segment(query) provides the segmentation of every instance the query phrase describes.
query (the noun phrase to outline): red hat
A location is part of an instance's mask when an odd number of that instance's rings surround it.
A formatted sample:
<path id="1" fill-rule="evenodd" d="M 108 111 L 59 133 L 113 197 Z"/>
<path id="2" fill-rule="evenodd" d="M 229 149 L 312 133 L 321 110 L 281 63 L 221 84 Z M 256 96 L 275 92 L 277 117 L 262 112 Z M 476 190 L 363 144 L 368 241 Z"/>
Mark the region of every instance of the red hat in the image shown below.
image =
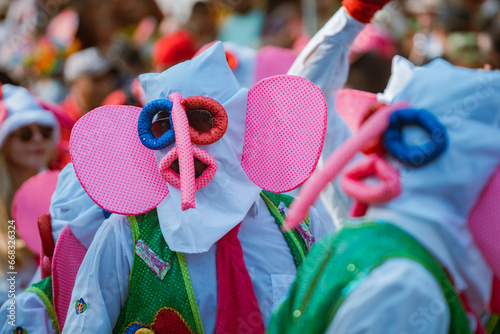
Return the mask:
<path id="1" fill-rule="evenodd" d="M 189 33 L 181 30 L 162 37 L 157 41 L 153 48 L 152 54 L 154 67 L 165 69 L 183 61 L 191 59 L 196 54 L 196 45 Z"/>

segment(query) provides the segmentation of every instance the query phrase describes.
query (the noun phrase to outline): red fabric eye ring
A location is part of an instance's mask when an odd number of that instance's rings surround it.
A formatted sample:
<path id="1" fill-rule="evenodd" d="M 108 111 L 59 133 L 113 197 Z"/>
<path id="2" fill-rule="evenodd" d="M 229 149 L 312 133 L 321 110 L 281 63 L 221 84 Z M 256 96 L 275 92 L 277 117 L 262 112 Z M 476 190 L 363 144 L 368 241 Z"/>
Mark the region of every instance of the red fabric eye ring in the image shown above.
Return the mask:
<path id="1" fill-rule="evenodd" d="M 191 140 L 194 144 L 203 145 L 209 145 L 219 140 L 226 132 L 228 124 L 228 119 L 227 114 L 223 106 L 219 103 L 211 98 L 199 96 L 186 97 L 182 102 L 183 107 L 187 110 L 192 109 L 200 109 L 207 110 L 214 118 L 214 123 L 212 128 L 207 132 L 200 132 L 196 130 L 190 125 L 190 134 Z"/>

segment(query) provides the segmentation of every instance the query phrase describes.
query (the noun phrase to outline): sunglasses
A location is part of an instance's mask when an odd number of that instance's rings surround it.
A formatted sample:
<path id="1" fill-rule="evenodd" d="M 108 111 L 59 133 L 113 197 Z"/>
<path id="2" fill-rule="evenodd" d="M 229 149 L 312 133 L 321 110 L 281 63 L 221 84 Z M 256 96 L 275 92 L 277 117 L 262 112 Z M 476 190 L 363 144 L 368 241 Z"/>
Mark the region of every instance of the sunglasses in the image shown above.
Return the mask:
<path id="1" fill-rule="evenodd" d="M 34 131 L 33 128 L 37 128 L 39 133 L 42 135 L 43 139 L 49 139 L 52 137 L 54 129 L 50 126 L 36 125 L 32 126 L 29 126 L 23 127 L 17 130 L 13 133 L 16 136 L 24 142 L 28 142 L 32 140 L 34 135 Z"/>

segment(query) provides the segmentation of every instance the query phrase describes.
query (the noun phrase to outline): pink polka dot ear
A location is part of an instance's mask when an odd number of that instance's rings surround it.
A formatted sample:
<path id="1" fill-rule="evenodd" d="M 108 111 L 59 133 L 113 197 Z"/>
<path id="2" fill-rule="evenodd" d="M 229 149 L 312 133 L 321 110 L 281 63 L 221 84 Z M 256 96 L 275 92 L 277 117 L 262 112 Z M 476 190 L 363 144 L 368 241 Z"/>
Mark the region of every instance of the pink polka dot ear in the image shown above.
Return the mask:
<path id="1" fill-rule="evenodd" d="M 137 132 L 137 125 L 141 108 L 126 106 L 105 106 L 96 109 L 87 114 L 78 121 L 73 128 L 70 143 L 70 151 L 76 174 L 84 189 L 95 202 L 104 209 L 111 212 L 122 214 L 139 214 L 147 212 L 157 206 L 168 193 L 167 182 L 161 177 L 153 151 L 145 147 L 141 142 Z"/>
<path id="2" fill-rule="evenodd" d="M 499 166 L 480 197 L 469 217 L 469 227 L 474 239 L 482 253 L 486 261 L 497 277 L 500 278 L 500 166 Z M 496 304 L 500 306 L 500 302 Z"/>
<path id="3" fill-rule="evenodd" d="M 315 168 L 321 153 L 326 130 L 327 110 L 325 99 L 319 88 L 306 79 L 294 76 L 282 75 L 262 80 L 249 90 L 246 121 L 245 138 L 241 165 L 249 178 L 256 184 L 266 190 L 273 192 L 283 192 L 291 190 L 301 185 L 311 174 Z"/>

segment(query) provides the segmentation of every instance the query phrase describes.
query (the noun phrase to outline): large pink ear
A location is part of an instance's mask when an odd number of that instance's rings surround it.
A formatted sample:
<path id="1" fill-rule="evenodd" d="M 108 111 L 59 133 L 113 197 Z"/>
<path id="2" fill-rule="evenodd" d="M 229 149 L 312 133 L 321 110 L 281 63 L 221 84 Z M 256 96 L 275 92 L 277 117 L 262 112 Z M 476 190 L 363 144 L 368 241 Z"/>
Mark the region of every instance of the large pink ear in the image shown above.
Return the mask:
<path id="1" fill-rule="evenodd" d="M 469 217 L 469 227 L 472 234 L 486 261 L 497 277 L 500 278 L 500 165 L 484 190 Z"/>
<path id="2" fill-rule="evenodd" d="M 161 177 L 153 151 L 143 146 L 139 138 L 137 130 L 138 119 L 142 108 L 127 106 L 105 106 L 96 109 L 87 114 L 76 123 L 72 131 L 70 143 L 71 155 L 77 177 L 87 193 L 99 206 L 108 211 L 121 214 L 139 214 L 147 212 L 157 206 L 168 193 L 167 182 Z"/>
<path id="3" fill-rule="evenodd" d="M 38 174 L 32 177 L 25 182 L 16 193 L 13 202 L 12 212 L 16 225 L 17 230 L 20 236 L 25 242 L 28 248 L 33 252 L 39 254 L 41 247 L 41 240 L 38 227 L 38 218 L 41 214 L 45 214 L 49 213 L 51 198 L 56 188 L 59 171 L 47 171 Z"/>
<path id="4" fill-rule="evenodd" d="M 78 271 L 87 251 L 85 247 L 81 244 L 71 231 L 68 225 L 63 228 L 60 234 L 55 248 L 52 263 L 53 297 L 55 310 L 60 326 L 62 332 L 68 310 L 70 306 L 72 292 Z"/>
<path id="5" fill-rule="evenodd" d="M 338 92 L 335 104 L 336 109 L 338 113 L 344 120 L 353 132 L 357 132 L 364 121 L 368 118 L 370 110 L 375 106 L 378 105 L 377 95 L 372 93 L 350 89 L 343 89 Z"/>
<path id="6" fill-rule="evenodd" d="M 241 164 L 245 172 L 252 181 L 260 187 L 271 192 L 284 192 L 294 189 L 302 184 L 311 174 L 316 166 L 322 150 L 327 123 L 327 109 L 324 97 L 319 88 L 304 78 L 294 76 L 284 75 L 264 79 L 251 88 L 248 94 L 248 99 L 246 120 L 245 139 Z"/>

